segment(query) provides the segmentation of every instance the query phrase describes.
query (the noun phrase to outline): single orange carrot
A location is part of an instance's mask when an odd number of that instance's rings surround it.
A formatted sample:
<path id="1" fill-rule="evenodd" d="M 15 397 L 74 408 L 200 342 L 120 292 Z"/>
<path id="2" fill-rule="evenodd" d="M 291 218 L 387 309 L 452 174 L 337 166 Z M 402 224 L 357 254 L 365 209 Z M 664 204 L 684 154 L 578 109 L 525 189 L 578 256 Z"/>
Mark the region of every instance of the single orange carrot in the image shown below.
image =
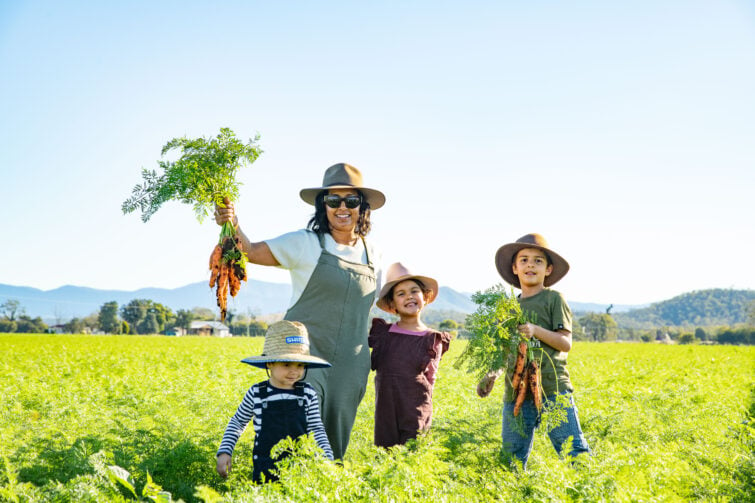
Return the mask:
<path id="1" fill-rule="evenodd" d="M 217 280 L 219 274 L 222 257 L 222 248 L 220 245 L 216 245 L 211 255 L 209 264 L 209 268 L 211 272 L 210 280 L 209 284 L 210 288 L 214 287 Z"/>
<path id="2" fill-rule="evenodd" d="M 529 367 L 525 367 L 524 374 L 519 384 L 518 394 L 516 396 L 515 404 L 513 414 L 516 417 L 519 413 L 526 396 L 528 376 Z"/>
<path id="3" fill-rule="evenodd" d="M 227 312 L 227 296 L 229 285 L 228 265 L 224 263 L 221 265 L 220 272 L 217 283 L 217 300 L 221 313 L 221 321 L 225 321 L 225 316 Z"/>
<path id="4" fill-rule="evenodd" d="M 230 290 L 230 296 L 235 297 L 239 290 L 241 285 L 241 281 L 236 275 L 236 264 L 229 264 L 228 269 L 229 284 Z"/>
<path id="5" fill-rule="evenodd" d="M 215 269 L 213 268 L 219 267 L 222 256 L 222 248 L 219 244 L 214 247 L 210 257 L 209 266 L 210 270 Z"/>
<path id="6" fill-rule="evenodd" d="M 524 373 L 527 356 L 527 343 L 523 339 L 518 346 L 517 356 L 514 367 L 514 372 L 512 378 L 512 387 L 515 394 L 517 393 Z"/>
<path id="7" fill-rule="evenodd" d="M 542 398 L 541 394 L 542 392 L 540 382 L 540 371 L 536 361 L 533 360 L 529 362 L 527 371 L 528 373 L 529 389 L 533 396 L 534 403 L 539 413 L 542 408 Z"/>

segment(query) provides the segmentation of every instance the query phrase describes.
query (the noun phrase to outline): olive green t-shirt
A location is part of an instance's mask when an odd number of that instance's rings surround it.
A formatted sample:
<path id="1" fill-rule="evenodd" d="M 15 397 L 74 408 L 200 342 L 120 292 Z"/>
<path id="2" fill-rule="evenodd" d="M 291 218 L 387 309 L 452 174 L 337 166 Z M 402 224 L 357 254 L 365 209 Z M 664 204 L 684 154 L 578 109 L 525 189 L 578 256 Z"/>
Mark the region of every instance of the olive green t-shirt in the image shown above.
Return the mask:
<path id="1" fill-rule="evenodd" d="M 533 323 L 553 332 L 563 329 L 572 332 L 572 313 L 562 294 L 547 288 L 533 296 L 519 299 L 522 310 Z M 534 338 L 532 339 L 539 344 L 541 349 L 534 348 L 534 356 L 537 361 L 541 359 L 541 382 L 545 394 L 550 395 L 565 391 L 573 391 L 566 366 L 568 353 L 562 352 Z M 511 384 L 516 356 L 516 352 L 512 352 L 507 365 L 506 378 L 505 400 L 509 401 L 513 400 L 513 396 Z"/>

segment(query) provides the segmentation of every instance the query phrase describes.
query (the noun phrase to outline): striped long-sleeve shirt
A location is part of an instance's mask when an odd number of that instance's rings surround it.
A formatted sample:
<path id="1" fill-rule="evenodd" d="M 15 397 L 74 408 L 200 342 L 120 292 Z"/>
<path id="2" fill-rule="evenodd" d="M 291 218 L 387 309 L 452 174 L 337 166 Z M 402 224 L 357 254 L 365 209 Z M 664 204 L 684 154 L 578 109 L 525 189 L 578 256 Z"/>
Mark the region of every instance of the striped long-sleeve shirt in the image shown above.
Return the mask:
<path id="1" fill-rule="evenodd" d="M 259 390 L 261 385 L 266 385 L 268 395 L 266 400 L 298 400 L 294 390 L 279 389 L 269 385 L 267 380 L 250 387 L 234 415 L 230 420 L 225 430 L 217 455 L 224 453 L 231 455 L 239 438 L 248 425 L 249 421 L 253 419 L 253 428 L 257 436 L 262 428 L 262 403 Z M 324 452 L 328 459 L 333 460 L 333 454 L 320 415 L 318 398 L 315 389 L 310 385 L 304 382 L 304 404 L 307 422 L 307 433 L 313 433 L 315 441 Z"/>

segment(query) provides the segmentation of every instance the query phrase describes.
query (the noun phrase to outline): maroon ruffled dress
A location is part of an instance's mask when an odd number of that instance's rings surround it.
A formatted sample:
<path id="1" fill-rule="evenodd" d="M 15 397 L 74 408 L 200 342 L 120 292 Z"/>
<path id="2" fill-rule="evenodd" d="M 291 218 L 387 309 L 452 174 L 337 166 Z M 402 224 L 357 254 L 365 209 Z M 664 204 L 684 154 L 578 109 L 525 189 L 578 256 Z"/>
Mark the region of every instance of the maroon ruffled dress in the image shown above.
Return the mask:
<path id="1" fill-rule="evenodd" d="M 391 324 L 380 318 L 373 319 L 368 341 L 371 348 L 371 368 L 376 371 L 375 382 L 375 417 L 374 442 L 377 447 L 388 447 L 404 443 L 411 438 L 415 438 L 419 432 L 430 428 L 432 417 L 432 398 L 434 371 L 441 356 L 448 350 L 451 337 L 448 333 L 430 329 L 426 332 L 416 334 L 412 333 L 391 332 Z"/>

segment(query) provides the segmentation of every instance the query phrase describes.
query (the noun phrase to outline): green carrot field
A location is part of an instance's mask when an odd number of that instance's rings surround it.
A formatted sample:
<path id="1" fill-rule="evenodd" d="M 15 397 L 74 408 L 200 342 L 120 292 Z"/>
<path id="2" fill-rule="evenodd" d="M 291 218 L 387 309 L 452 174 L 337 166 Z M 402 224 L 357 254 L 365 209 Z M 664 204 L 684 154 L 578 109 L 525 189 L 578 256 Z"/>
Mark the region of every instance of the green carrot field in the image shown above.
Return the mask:
<path id="1" fill-rule="evenodd" d="M 302 454 L 282 469 L 282 483 L 255 487 L 251 482 L 251 425 L 235 450 L 233 473 L 225 482 L 215 474 L 214 454 L 226 424 L 249 385 L 265 378 L 265 372 L 240 363 L 240 358 L 261 352 L 262 338 L 219 339 L 191 337 L 0 335 L 0 501 L 265 501 L 699 501 L 742 502 L 755 500 L 755 347 L 597 343 L 576 343 L 569 358 L 581 423 L 594 454 L 574 462 L 557 457 L 543 431 L 538 432 L 527 472 L 517 473 L 500 462 L 502 380 L 488 399 L 475 396 L 476 377 L 452 367 L 465 342 L 456 340 L 442 361 L 435 389 L 435 414 L 432 432 L 407 446 L 385 451 L 372 447 L 373 403 L 372 378 L 359 412 L 344 467 L 307 455 L 313 449 L 312 440 L 300 441 Z"/>

